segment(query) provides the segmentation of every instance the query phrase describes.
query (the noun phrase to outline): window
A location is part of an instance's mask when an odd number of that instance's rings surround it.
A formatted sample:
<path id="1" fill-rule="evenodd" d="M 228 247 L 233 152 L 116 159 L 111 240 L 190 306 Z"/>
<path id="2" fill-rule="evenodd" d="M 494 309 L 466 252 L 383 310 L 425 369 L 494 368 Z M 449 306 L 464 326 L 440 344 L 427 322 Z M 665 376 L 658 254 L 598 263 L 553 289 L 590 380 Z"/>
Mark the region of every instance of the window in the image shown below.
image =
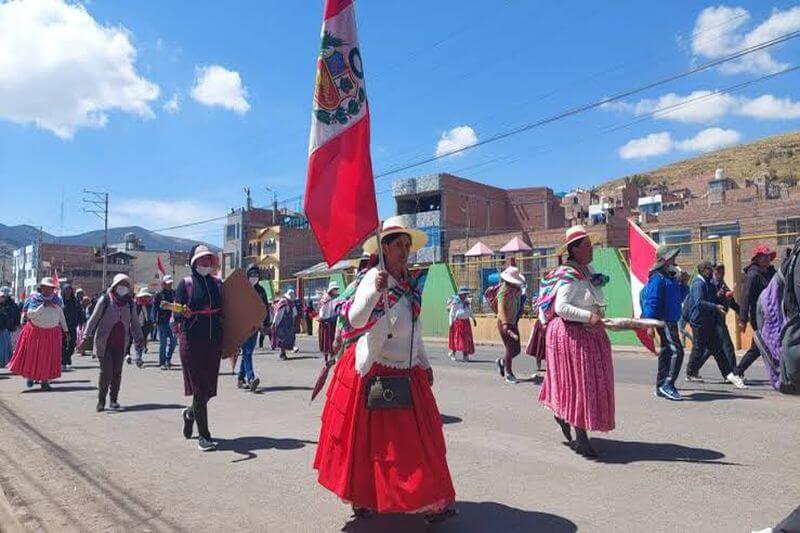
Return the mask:
<path id="1" fill-rule="evenodd" d="M 722 224 L 706 226 L 701 228 L 701 235 L 703 239 L 708 239 L 715 235 L 719 237 L 728 236 L 741 236 L 740 225 L 737 221 L 734 223 Z"/>
<path id="2" fill-rule="evenodd" d="M 672 229 L 670 230 L 661 230 L 658 234 L 660 240 L 660 244 L 668 245 L 675 244 L 679 244 L 691 242 L 692 238 L 691 229 Z M 681 254 L 692 254 L 692 246 L 688 244 L 686 245 L 680 246 Z"/>
<path id="3" fill-rule="evenodd" d="M 226 236 L 226 240 L 232 240 L 236 239 L 236 225 L 234 224 L 229 224 L 231 225 L 226 225 L 225 234 Z"/>
<path id="4" fill-rule="evenodd" d="M 776 225 L 777 233 L 785 236 L 783 236 L 778 238 L 778 245 L 786 245 L 790 246 L 794 244 L 796 238 L 800 232 L 800 218 L 785 218 L 787 219 L 777 221 Z M 790 235 L 783 235 L 788 234 Z"/>
<path id="5" fill-rule="evenodd" d="M 419 228 L 422 231 L 426 233 L 427 238 L 427 242 L 426 247 L 430 247 L 437 248 L 441 247 L 441 230 L 440 226 L 428 226 Z"/>

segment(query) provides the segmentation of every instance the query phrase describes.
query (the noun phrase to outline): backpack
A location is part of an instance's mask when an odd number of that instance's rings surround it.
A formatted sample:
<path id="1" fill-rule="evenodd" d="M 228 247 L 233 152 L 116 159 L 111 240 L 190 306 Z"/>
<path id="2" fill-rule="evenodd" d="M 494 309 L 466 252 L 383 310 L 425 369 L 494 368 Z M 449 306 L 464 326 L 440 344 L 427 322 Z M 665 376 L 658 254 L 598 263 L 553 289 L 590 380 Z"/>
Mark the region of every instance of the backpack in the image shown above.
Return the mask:
<path id="1" fill-rule="evenodd" d="M 800 303 L 795 288 L 798 263 L 800 259 L 800 239 L 798 239 L 789 258 L 782 266 L 780 270 L 785 282 L 782 307 L 784 315 L 784 320 L 781 337 L 782 343 L 782 358 L 780 366 L 780 381 L 779 388 L 780 392 L 790 394 L 800 394 Z"/>
<path id="2" fill-rule="evenodd" d="M 489 307 L 491 308 L 492 312 L 496 314 L 498 311 L 498 294 L 502 284 L 497 284 L 487 288 L 484 293 L 484 297 L 488 303 Z"/>

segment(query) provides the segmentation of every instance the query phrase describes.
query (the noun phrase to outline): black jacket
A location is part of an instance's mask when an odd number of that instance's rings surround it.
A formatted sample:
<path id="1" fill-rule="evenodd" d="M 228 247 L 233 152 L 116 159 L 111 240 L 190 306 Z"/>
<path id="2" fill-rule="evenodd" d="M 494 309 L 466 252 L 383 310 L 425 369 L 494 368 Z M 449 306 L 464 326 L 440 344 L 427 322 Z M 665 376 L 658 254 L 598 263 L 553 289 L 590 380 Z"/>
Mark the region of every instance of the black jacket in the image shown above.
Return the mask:
<path id="1" fill-rule="evenodd" d="M 740 315 L 740 322 L 747 323 L 748 321 L 753 329 L 757 329 L 756 314 L 756 307 L 759 296 L 767 286 L 775 272 L 775 268 L 771 266 L 763 272 L 756 264 L 750 264 L 744 270 L 744 274 Z"/>
<path id="2" fill-rule="evenodd" d="M 727 298 L 723 297 L 718 297 L 720 304 L 724 306 L 726 309 L 733 309 L 737 314 L 741 312 L 740 307 L 734 297 Z M 724 280 L 718 280 L 715 276 L 711 281 L 717 291 L 722 291 L 726 293 L 730 291 L 730 289 L 727 285 Z"/>
<path id="3" fill-rule="evenodd" d="M 76 297 L 69 298 L 64 299 L 63 310 L 66 322 L 69 330 L 73 330 L 85 322 L 85 316 L 83 310 Z"/>
<path id="4" fill-rule="evenodd" d="M 271 306 L 265 289 L 261 285 L 257 283 L 254 287 L 255 291 L 257 292 L 266 308 L 267 313 L 263 322 L 264 326 L 270 326 L 270 312 Z"/>
<path id="5" fill-rule="evenodd" d="M 222 313 L 207 314 L 197 313 L 197 311 L 214 310 L 222 310 L 222 294 L 221 283 L 210 275 L 202 276 L 194 269 L 192 269 L 191 284 L 191 291 L 187 286 L 186 279 L 182 280 L 178 285 L 176 293 L 176 301 L 183 305 L 188 305 L 191 310 L 195 312 L 189 319 L 181 320 L 182 331 L 192 338 L 204 338 L 221 342 L 223 331 Z"/>
<path id="6" fill-rule="evenodd" d="M 0 305 L 0 331 L 7 330 L 13 332 L 19 327 L 21 315 L 19 307 L 14 301 L 9 298 L 6 302 Z"/>
<path id="7" fill-rule="evenodd" d="M 164 289 L 157 294 L 154 300 L 153 307 L 156 317 L 155 321 L 159 324 L 169 324 L 173 312 L 169 310 L 163 310 L 160 308 L 162 301 L 167 302 L 175 302 L 176 294 L 174 290 L 170 289 Z"/>

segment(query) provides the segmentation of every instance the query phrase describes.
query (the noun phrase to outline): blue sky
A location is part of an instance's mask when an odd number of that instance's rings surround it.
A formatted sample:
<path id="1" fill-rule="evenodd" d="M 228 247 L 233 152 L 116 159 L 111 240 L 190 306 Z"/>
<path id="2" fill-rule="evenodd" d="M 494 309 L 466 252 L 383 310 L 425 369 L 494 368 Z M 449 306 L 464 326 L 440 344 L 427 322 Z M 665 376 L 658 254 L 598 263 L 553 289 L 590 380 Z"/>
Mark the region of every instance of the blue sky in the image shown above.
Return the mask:
<path id="1" fill-rule="evenodd" d="M 95 0 L 82 4 L 52 0 L 0 1 L 0 48 L 12 52 L 0 61 L 0 180 L 3 192 L 2 223 L 40 225 L 52 233 L 72 233 L 99 228 L 97 219 L 81 211 L 81 188 L 88 187 L 110 192 L 113 225 L 136 224 L 155 229 L 220 215 L 244 202 L 243 186 L 251 186 L 257 204 L 266 204 L 271 197 L 264 187 L 275 189 L 283 200 L 303 193 L 315 62 L 322 1 L 166 2 L 150 0 Z M 541 2 L 506 0 L 493 2 L 368 0 L 357 3 L 361 47 L 372 117 L 372 153 L 376 174 L 599 99 L 800 28 L 800 8 L 794 2 L 740 2 L 725 5 L 696 2 Z M 758 55 L 657 88 L 605 107 L 377 181 L 381 216 L 392 215 L 391 179 L 443 170 L 504 187 L 547 185 L 561 191 L 656 167 L 726 145 L 797 129 L 800 121 L 800 73 L 793 72 L 728 95 L 703 95 L 795 65 L 800 46 L 799 38 Z M 214 242 L 221 240 L 221 222 L 172 232 L 182 236 Z M 696 99 L 668 114 L 618 128 L 687 98 Z M 63 224 L 60 213 L 62 194 L 65 201 Z"/>

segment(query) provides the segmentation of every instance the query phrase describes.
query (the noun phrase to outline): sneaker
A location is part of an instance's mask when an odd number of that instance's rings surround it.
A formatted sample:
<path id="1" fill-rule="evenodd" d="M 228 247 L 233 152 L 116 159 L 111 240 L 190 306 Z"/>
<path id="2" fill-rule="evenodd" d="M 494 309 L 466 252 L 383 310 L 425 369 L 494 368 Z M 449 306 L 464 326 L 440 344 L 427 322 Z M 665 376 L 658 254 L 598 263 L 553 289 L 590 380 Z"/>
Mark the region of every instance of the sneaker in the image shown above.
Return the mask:
<path id="1" fill-rule="evenodd" d="M 67 370 L 67 365 L 63 364 L 62 367 L 62 372 L 68 371 Z"/>
<path id="2" fill-rule="evenodd" d="M 116 411 L 120 411 L 122 409 L 120 405 L 117 401 L 113 401 L 113 399 L 109 404 L 109 408 L 112 410 Z"/>
<path id="3" fill-rule="evenodd" d="M 704 379 L 702 377 L 699 373 L 693 374 L 688 374 L 687 372 L 685 379 L 687 382 L 691 382 L 704 383 Z"/>
<path id="4" fill-rule="evenodd" d="M 52 388 L 49 383 L 50 382 L 44 381 L 42 382 L 41 383 L 41 390 L 46 391 L 50 391 L 53 389 Z"/>
<path id="5" fill-rule="evenodd" d="M 72 366 L 71 364 L 67 364 L 66 367 L 66 371 L 72 371 Z"/>
<path id="6" fill-rule="evenodd" d="M 465 362 L 469 362 L 470 360 L 468 355 L 464 354 L 463 357 L 462 361 Z"/>
<path id="7" fill-rule="evenodd" d="M 236 385 L 238 389 L 242 389 L 247 387 L 245 380 L 242 378 L 237 377 L 236 380 Z"/>
<path id="8" fill-rule="evenodd" d="M 103 401 L 98 401 L 97 405 L 96 406 L 96 412 L 103 412 L 105 409 L 105 402 Z"/>
<path id="9" fill-rule="evenodd" d="M 161 365 L 160 368 L 160 370 L 165 371 L 167 370 L 167 366 L 165 365 Z"/>
<path id="10" fill-rule="evenodd" d="M 680 394 L 675 387 L 671 384 L 668 383 L 663 385 L 658 389 L 661 394 L 668 399 L 672 401 L 679 401 L 683 400 Z"/>
<path id="11" fill-rule="evenodd" d="M 726 377 L 726 380 L 732 384 L 739 389 L 746 389 L 747 387 L 741 377 L 733 373 L 729 373 Z"/>
<path id="12" fill-rule="evenodd" d="M 252 392 L 256 392 L 260 383 L 260 379 L 256 376 L 249 384 L 250 391 Z"/>
<path id="13" fill-rule="evenodd" d="M 503 359 L 498 358 L 497 360 L 496 358 L 496 364 L 498 368 L 501 377 L 505 377 L 505 371 L 504 364 L 502 360 Z"/>
<path id="14" fill-rule="evenodd" d="M 452 352 L 449 352 L 449 357 L 451 361 L 456 362 L 456 354 L 454 351 L 450 351 Z"/>
<path id="15" fill-rule="evenodd" d="M 294 353 L 298 353 L 300 349 L 298 348 L 300 347 L 295 346 L 292 351 Z"/>
<path id="16" fill-rule="evenodd" d="M 137 358 L 135 362 L 137 368 L 143 368 L 144 363 L 142 358 Z"/>
<path id="17" fill-rule="evenodd" d="M 132 362 L 132 358 L 129 354 L 127 357 L 126 355 L 126 362 L 127 364 L 131 364 Z"/>
<path id="18" fill-rule="evenodd" d="M 285 353 L 282 352 L 279 357 L 282 360 L 286 360 L 288 359 Z"/>
<path id="19" fill-rule="evenodd" d="M 193 417 L 190 416 L 188 407 L 182 410 L 183 429 L 182 430 L 183 436 L 187 439 L 191 439 L 193 433 L 194 421 Z"/>
<path id="20" fill-rule="evenodd" d="M 215 442 L 210 439 L 200 436 L 198 440 L 198 449 L 204 452 L 212 451 L 216 450 L 217 446 Z"/>
<path id="21" fill-rule="evenodd" d="M 169 360 L 166 365 L 166 370 L 171 370 L 172 366 L 171 362 Z"/>
<path id="22" fill-rule="evenodd" d="M 661 393 L 660 388 L 657 387 L 654 392 L 654 396 L 657 397 L 664 397 L 664 395 L 665 394 Z"/>
<path id="23" fill-rule="evenodd" d="M 519 383 L 517 379 L 512 373 L 508 373 L 505 377 L 505 382 L 509 384 L 515 384 Z"/>

